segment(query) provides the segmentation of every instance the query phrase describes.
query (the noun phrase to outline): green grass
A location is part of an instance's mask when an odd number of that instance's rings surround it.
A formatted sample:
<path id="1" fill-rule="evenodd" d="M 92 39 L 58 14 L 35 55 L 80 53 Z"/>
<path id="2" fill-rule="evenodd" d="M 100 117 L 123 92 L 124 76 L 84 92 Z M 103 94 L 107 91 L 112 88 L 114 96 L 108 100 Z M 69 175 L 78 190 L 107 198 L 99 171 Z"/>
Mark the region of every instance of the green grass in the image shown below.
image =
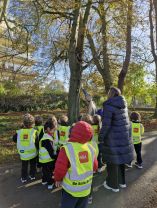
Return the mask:
<path id="1" fill-rule="evenodd" d="M 9 163 L 11 163 L 17 160 L 18 156 L 16 148 L 16 144 L 12 141 L 12 137 L 20 122 L 19 120 L 20 118 L 19 116 L 15 117 L 10 116 L 6 115 L 8 116 L 0 116 L 0 155 L 1 161 L 0 159 L 0 164 Z"/>

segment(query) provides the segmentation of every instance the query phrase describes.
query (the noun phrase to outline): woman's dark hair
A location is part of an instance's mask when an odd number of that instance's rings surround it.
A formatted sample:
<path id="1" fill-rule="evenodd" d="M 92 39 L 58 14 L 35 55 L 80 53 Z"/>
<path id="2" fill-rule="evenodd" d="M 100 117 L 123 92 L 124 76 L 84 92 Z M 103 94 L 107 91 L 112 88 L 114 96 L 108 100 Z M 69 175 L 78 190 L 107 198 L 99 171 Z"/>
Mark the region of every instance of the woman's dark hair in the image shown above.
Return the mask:
<path id="1" fill-rule="evenodd" d="M 120 96 L 121 94 L 121 90 L 120 89 L 115 87 L 111 87 L 108 93 L 108 98 L 117 97 L 115 96 Z"/>
<path id="2" fill-rule="evenodd" d="M 141 115 L 137 112 L 136 113 L 135 111 L 131 113 L 130 118 L 131 121 L 139 121 L 140 123 L 141 119 Z"/>

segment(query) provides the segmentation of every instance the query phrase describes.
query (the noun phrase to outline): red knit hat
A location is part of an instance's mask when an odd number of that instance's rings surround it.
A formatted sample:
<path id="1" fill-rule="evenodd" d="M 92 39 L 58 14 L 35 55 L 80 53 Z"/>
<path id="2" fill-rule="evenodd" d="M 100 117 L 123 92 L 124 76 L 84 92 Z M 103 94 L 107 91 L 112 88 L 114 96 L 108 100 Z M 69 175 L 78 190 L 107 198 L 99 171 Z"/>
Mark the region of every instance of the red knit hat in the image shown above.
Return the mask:
<path id="1" fill-rule="evenodd" d="M 90 141 L 93 136 L 93 130 L 91 125 L 86 122 L 82 121 L 78 121 L 80 122 L 77 122 L 74 126 L 71 131 L 70 138 L 70 139 L 74 139 L 81 143 L 85 143 L 89 141 Z"/>

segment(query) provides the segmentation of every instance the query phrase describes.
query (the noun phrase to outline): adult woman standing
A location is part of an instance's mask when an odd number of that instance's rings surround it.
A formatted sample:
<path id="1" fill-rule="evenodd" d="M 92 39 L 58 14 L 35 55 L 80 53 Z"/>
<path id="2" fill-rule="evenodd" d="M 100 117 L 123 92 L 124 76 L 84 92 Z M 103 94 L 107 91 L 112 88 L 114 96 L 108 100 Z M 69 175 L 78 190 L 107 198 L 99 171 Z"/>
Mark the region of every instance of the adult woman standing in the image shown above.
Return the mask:
<path id="1" fill-rule="evenodd" d="M 104 102 L 103 107 L 103 116 L 102 127 L 99 136 L 100 148 L 104 157 L 104 159 L 107 165 L 107 177 L 104 183 L 104 187 L 111 190 L 115 192 L 119 192 L 119 187 L 124 188 L 126 187 L 125 178 L 125 164 L 133 160 L 133 145 L 131 139 L 129 135 L 130 122 L 129 121 L 127 105 L 125 99 L 121 94 L 121 91 L 115 87 L 111 87 L 108 94 L 108 99 Z"/>

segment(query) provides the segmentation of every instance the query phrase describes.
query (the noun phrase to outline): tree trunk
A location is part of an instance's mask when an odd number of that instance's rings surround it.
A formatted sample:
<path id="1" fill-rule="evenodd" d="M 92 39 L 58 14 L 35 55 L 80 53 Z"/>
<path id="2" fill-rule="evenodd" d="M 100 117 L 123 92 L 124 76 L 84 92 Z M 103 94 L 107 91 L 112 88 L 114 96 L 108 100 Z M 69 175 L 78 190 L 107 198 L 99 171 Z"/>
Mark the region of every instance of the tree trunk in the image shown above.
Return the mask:
<path id="1" fill-rule="evenodd" d="M 133 0 L 128 0 L 128 4 L 127 19 L 127 23 L 126 40 L 126 53 L 125 58 L 122 69 L 119 75 L 118 80 L 118 87 L 121 91 L 122 93 L 123 89 L 125 78 L 127 74 L 129 66 L 131 55 L 131 39 L 132 25 L 132 21 L 133 5 Z"/>
<path id="2" fill-rule="evenodd" d="M 107 29 L 106 12 L 104 7 L 105 1 L 103 0 L 104 1 L 100 1 L 100 13 L 102 25 L 101 29 L 102 37 L 102 49 L 103 63 L 103 67 L 102 71 L 100 71 L 101 74 L 104 82 L 105 84 L 105 90 L 108 94 L 108 92 L 112 84 L 112 79 L 110 66 L 109 62 L 108 49 L 107 30 Z"/>
<path id="3" fill-rule="evenodd" d="M 156 51 L 157 43 L 157 35 L 156 38 L 154 38 L 154 28 L 153 17 L 154 19 L 153 14 L 153 7 L 154 9 L 155 17 L 155 21 L 156 27 L 155 25 L 155 30 L 156 36 L 157 34 L 157 5 L 156 1 L 152 0 L 150 0 L 150 7 L 149 14 L 150 30 L 150 34 L 151 50 L 154 60 L 155 66 L 155 74 L 156 90 L 157 88 L 157 56 Z M 157 96 L 156 94 L 156 99 L 155 110 L 154 117 L 157 118 Z"/>
<path id="4" fill-rule="evenodd" d="M 74 17 L 72 26 L 70 42 L 69 47 L 69 57 L 70 77 L 69 93 L 68 100 L 68 114 L 70 123 L 76 122 L 78 119 L 80 107 L 80 90 L 81 86 L 82 70 L 82 64 L 84 44 L 85 34 L 86 30 L 86 26 L 90 12 L 91 4 L 92 4 L 92 0 L 88 0 L 84 14 L 83 18 L 81 12 L 81 0 L 75 0 L 76 6 L 76 8 L 74 12 Z"/>
<path id="5" fill-rule="evenodd" d="M 90 33 L 88 32 L 87 36 L 91 51 L 92 52 L 93 60 L 97 68 L 97 69 L 101 75 L 103 79 L 104 84 L 106 93 L 107 93 L 110 88 L 112 84 L 112 80 L 109 69 L 109 65 L 104 68 L 103 69 L 100 63 L 99 58 L 97 55 L 96 47 L 95 47 L 93 39 Z"/>
<path id="6" fill-rule="evenodd" d="M 80 93 L 81 81 L 82 73 L 79 69 L 79 68 L 77 70 L 77 67 L 80 67 L 78 66 L 73 66 L 75 67 L 75 71 L 74 73 L 74 69 L 70 76 L 70 84 L 69 88 L 68 103 L 68 114 L 69 120 L 71 124 L 77 121 L 79 116 L 80 104 Z"/>

